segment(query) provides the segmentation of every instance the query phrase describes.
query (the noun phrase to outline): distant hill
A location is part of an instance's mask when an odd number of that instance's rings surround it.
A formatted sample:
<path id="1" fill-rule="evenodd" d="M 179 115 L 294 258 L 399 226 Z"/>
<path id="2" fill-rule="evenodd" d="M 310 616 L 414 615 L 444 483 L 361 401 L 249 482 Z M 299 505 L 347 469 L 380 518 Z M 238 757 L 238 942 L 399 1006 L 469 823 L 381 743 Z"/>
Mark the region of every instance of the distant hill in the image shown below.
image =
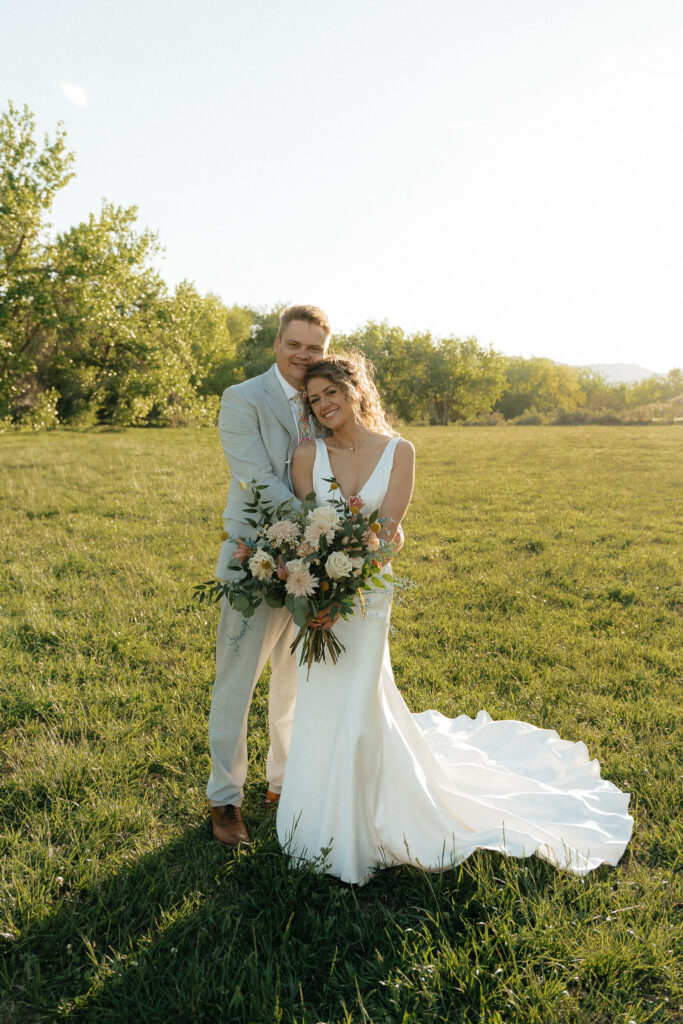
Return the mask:
<path id="1" fill-rule="evenodd" d="M 655 375 L 655 372 L 635 364 L 628 364 L 615 363 L 611 364 L 589 364 L 580 368 L 592 370 L 600 374 L 610 383 L 634 383 Z"/>

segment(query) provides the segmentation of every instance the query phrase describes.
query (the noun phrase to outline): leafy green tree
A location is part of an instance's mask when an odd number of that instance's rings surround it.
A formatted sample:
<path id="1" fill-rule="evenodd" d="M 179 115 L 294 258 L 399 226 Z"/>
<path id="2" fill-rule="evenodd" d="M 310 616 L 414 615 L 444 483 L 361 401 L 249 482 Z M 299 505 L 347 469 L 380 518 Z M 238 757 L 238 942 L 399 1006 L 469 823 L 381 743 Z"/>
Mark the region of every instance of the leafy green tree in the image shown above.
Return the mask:
<path id="1" fill-rule="evenodd" d="M 548 359 L 540 358 L 525 359 L 520 356 L 507 359 L 505 386 L 495 407 L 507 419 L 514 418 L 533 408 L 542 413 L 562 408 L 567 412 L 576 409 L 584 400 L 579 369 L 558 364 Z"/>
<path id="2" fill-rule="evenodd" d="M 653 375 L 628 385 L 626 389 L 625 402 L 626 409 L 655 403 L 664 402 L 683 393 L 683 373 L 680 369 L 674 368 L 666 375 Z"/>
<path id="3" fill-rule="evenodd" d="M 673 368 L 666 375 L 662 391 L 662 400 L 668 400 L 683 395 L 683 370 L 679 368 Z"/>
<path id="4" fill-rule="evenodd" d="M 432 415 L 434 421 L 443 425 L 454 421 L 468 419 L 490 411 L 501 393 L 505 379 L 505 362 L 495 350 L 482 348 L 474 336 L 464 340 L 454 337 L 446 337 L 438 341 L 434 347 L 431 362 L 430 384 Z"/>
<path id="5" fill-rule="evenodd" d="M 373 362 L 377 371 L 376 382 L 386 408 L 406 422 L 410 422 L 423 416 L 430 399 L 430 384 L 431 362 L 434 346 L 433 340 L 428 332 L 409 336 L 399 327 L 390 325 L 386 322 L 379 323 L 368 320 L 365 326 L 352 334 L 333 339 L 333 350 L 348 346 L 358 348 Z"/>
<path id="6" fill-rule="evenodd" d="M 221 395 L 224 389 L 244 378 L 237 347 L 251 334 L 251 316 L 239 307 L 226 308 L 218 296 L 211 294 L 201 296 L 193 284 L 185 281 L 176 287 L 174 296 L 169 300 L 169 306 L 175 344 L 187 352 L 188 365 L 191 369 L 191 383 L 200 396 Z"/>
<path id="7" fill-rule="evenodd" d="M 46 134 L 41 146 L 36 139 L 35 117 L 26 106 L 21 111 L 10 102 L 8 112 L 0 115 L 0 419 L 20 416 L 22 411 L 34 405 L 40 388 L 39 378 L 49 361 L 49 348 L 52 342 L 55 317 L 52 299 L 54 271 L 46 252 L 46 216 L 58 191 L 66 185 L 73 175 L 72 167 L 74 155 L 66 149 L 64 129 L 59 125 L 52 141 Z"/>
<path id="8" fill-rule="evenodd" d="M 256 308 L 248 307 L 243 307 L 244 311 L 251 319 L 249 334 L 242 333 L 238 346 L 238 353 L 245 378 L 248 379 L 264 372 L 270 367 L 275 360 L 274 343 L 278 333 L 280 316 L 286 304 L 282 303 L 271 308 L 263 307 Z"/>
<path id="9" fill-rule="evenodd" d="M 609 412 L 618 411 L 625 406 L 626 384 L 614 384 L 607 381 L 603 375 L 592 369 L 583 368 L 579 370 L 578 379 L 581 396 L 580 405 L 591 411 L 602 411 Z"/>
<path id="10" fill-rule="evenodd" d="M 171 343 L 168 330 L 170 319 L 165 286 L 152 263 L 159 250 L 155 233 L 136 230 L 137 208 L 123 208 L 104 202 L 101 212 L 58 236 L 51 248 L 55 338 L 47 382 L 61 393 L 60 411 L 68 418 L 93 405 L 100 421 L 123 423 L 141 423 L 156 415 L 165 403 L 177 404 L 177 394 L 186 393 L 192 366 L 183 347 Z"/>

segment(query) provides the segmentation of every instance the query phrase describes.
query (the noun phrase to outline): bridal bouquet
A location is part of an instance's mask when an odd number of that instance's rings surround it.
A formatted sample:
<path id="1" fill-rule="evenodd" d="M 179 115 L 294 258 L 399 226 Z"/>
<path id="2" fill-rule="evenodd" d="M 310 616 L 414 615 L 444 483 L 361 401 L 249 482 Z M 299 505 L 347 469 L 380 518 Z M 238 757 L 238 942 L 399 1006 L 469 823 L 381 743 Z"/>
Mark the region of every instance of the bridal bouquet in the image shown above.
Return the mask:
<path id="1" fill-rule="evenodd" d="M 256 532 L 256 539 L 224 538 L 244 543 L 250 550 L 244 561 L 230 561 L 229 567 L 243 574 L 228 581 L 210 581 L 194 587 L 197 599 L 219 600 L 223 596 L 247 619 L 263 601 L 272 608 L 287 606 L 299 630 L 291 648 L 293 653 L 301 645 L 299 665 L 325 662 L 327 653 L 335 664 L 344 647 L 331 628 L 324 629 L 313 621 L 326 610 L 333 620 L 339 615 L 346 620 L 354 611 L 354 599 L 357 594 L 364 613 L 363 591 L 394 581 L 390 574 L 382 574 L 382 566 L 391 554 L 392 547 L 379 539 L 378 509 L 367 515 L 362 512 L 365 503 L 358 497 L 335 497 L 331 503 L 317 507 L 312 494 L 296 509 L 289 501 L 277 507 L 267 504 L 262 497 L 263 487 L 252 481 L 253 500 L 247 503 L 248 523 Z M 340 491 L 337 482 L 332 478 L 327 481 L 333 491 Z"/>

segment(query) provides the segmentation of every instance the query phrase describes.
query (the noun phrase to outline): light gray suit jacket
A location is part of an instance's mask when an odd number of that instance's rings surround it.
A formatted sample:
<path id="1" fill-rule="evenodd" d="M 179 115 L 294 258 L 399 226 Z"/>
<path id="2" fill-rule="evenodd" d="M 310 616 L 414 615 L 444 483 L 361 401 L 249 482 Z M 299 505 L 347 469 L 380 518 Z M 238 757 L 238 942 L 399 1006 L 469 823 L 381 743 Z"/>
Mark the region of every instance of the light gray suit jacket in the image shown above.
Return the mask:
<path id="1" fill-rule="evenodd" d="M 292 498 L 291 481 L 291 459 L 298 442 L 298 434 L 291 408 L 277 377 L 274 364 L 266 373 L 226 389 L 222 396 L 219 418 L 219 432 L 230 472 L 230 481 L 227 502 L 224 512 L 225 529 L 232 534 L 247 537 L 253 532 L 245 521 L 247 514 L 245 504 L 253 498 L 251 489 L 242 487 L 240 481 L 247 485 L 253 480 L 266 487 L 261 496 L 268 502 L 276 506 Z M 231 575 L 227 565 L 235 545 L 229 540 L 222 544 L 216 571 L 217 578 L 224 579 Z"/>

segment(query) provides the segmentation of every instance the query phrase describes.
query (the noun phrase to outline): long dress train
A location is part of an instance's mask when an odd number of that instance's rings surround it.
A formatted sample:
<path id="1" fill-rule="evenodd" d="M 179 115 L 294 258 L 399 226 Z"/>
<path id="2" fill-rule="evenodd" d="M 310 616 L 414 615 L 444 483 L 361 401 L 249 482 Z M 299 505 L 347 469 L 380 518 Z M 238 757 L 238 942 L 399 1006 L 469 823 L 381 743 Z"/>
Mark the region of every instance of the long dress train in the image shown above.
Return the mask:
<path id="1" fill-rule="evenodd" d="M 389 654 L 388 637 L 392 595 L 389 587 L 367 596 L 365 619 L 358 613 L 334 627 L 346 649 L 336 665 L 313 664 L 309 675 L 301 668 L 291 743 L 277 816 L 278 835 L 283 848 L 297 861 L 309 861 L 346 882 L 364 884 L 377 867 L 409 862 L 426 870 L 443 870 L 466 859 L 477 848 L 496 850 L 515 857 L 536 856 L 581 875 L 605 862 L 616 865 L 628 842 L 634 822 L 628 813 L 629 796 L 601 776 L 598 762 L 590 759 L 585 744 L 562 740 L 556 732 L 517 721 L 495 721 L 483 710 L 473 720 L 464 715 L 449 720 L 435 710 L 411 715 L 395 684 Z M 390 440 L 360 494 L 368 511 L 380 506 L 388 486 L 397 438 Z M 325 479 L 333 476 L 325 443 L 318 439 L 313 479 L 317 500 L 322 504 L 333 496 Z"/>

